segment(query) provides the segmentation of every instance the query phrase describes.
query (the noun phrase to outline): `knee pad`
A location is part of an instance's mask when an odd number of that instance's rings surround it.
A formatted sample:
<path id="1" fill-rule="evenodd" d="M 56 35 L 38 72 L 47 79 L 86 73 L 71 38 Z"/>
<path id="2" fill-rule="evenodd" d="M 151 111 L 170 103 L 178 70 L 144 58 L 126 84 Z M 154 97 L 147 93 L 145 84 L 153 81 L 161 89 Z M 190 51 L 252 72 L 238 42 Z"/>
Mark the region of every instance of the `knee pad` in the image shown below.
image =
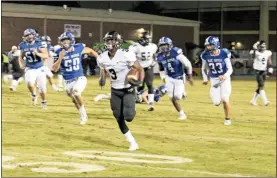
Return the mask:
<path id="1" fill-rule="evenodd" d="M 215 106 L 220 106 L 221 102 L 217 103 L 214 103 Z"/>
<path id="2" fill-rule="evenodd" d="M 174 100 L 178 100 L 182 99 L 182 96 L 174 96 L 173 98 Z"/>
<path id="3" fill-rule="evenodd" d="M 226 103 L 230 102 L 229 101 L 229 97 L 223 96 L 222 101 Z"/>
<path id="4" fill-rule="evenodd" d="M 133 118 L 134 120 L 135 114 L 132 116 L 125 116 L 124 119 L 128 122 L 132 122 Z"/>

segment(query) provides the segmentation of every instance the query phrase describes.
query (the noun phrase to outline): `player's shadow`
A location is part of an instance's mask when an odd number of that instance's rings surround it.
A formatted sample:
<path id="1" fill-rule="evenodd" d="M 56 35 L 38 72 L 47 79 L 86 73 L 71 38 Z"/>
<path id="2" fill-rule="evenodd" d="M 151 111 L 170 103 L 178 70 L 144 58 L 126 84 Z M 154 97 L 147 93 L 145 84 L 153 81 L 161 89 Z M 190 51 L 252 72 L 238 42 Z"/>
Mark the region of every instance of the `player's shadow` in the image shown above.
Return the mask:
<path id="1" fill-rule="evenodd" d="M 64 140 L 70 140 L 74 141 L 75 140 L 80 140 L 88 142 L 90 145 L 94 143 L 95 144 L 99 144 L 107 146 L 120 147 L 119 145 L 116 145 L 107 140 L 100 139 L 100 137 L 85 136 L 79 135 L 68 134 L 53 132 L 48 132 L 50 133 L 46 133 L 49 135 L 62 138 Z"/>

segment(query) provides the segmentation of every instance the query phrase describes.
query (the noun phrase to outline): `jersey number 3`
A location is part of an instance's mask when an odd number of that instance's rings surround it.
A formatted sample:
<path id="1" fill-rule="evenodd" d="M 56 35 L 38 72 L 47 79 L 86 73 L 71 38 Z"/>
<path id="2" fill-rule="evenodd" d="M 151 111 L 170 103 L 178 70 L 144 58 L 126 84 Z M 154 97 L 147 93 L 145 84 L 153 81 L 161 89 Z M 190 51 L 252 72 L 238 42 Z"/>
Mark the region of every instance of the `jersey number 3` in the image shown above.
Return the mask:
<path id="1" fill-rule="evenodd" d="M 209 63 L 209 66 L 213 74 L 219 74 L 223 72 L 222 68 L 222 64 L 220 63 Z"/>
<path id="2" fill-rule="evenodd" d="M 67 73 L 68 72 L 79 70 L 80 59 L 78 58 L 74 58 L 71 60 L 66 60 L 64 61 L 64 65 L 66 69 Z"/>
<path id="3" fill-rule="evenodd" d="M 116 73 L 114 69 L 109 69 L 110 74 L 111 78 L 111 79 L 116 80 L 117 78 L 117 77 Z"/>

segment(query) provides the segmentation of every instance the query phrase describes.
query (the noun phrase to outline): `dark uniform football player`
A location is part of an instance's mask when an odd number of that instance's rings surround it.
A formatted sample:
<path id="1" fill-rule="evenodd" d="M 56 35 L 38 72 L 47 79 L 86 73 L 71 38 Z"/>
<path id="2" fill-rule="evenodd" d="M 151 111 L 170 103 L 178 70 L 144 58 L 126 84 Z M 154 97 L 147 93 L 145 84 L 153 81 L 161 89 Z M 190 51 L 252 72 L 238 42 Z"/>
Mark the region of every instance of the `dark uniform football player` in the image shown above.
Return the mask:
<path id="1" fill-rule="evenodd" d="M 136 113 L 135 106 L 135 99 L 134 90 L 133 86 L 141 85 L 144 77 L 144 72 L 143 70 L 137 61 L 135 54 L 127 49 L 120 49 L 123 42 L 121 35 L 115 31 L 111 31 L 106 34 L 104 38 L 105 48 L 108 50 L 104 52 L 97 58 L 97 62 L 100 68 L 100 78 L 99 83 L 102 88 L 105 85 L 106 73 L 108 73 L 110 77 L 111 85 L 111 99 L 110 101 L 113 114 L 117 121 L 120 129 L 127 139 L 130 144 L 129 151 L 138 150 L 139 147 L 135 139 L 132 135 L 125 121 L 130 122 L 134 119 Z M 128 82 L 126 80 L 127 75 L 132 68 L 139 71 L 139 79 Z"/>
<path id="2" fill-rule="evenodd" d="M 146 32 L 142 32 L 141 36 L 137 42 L 133 45 L 130 46 L 129 49 L 135 52 L 137 58 L 142 68 L 144 68 L 145 76 L 142 87 L 138 88 L 139 91 L 144 90 L 145 84 L 147 85 L 148 91 L 148 95 L 149 103 L 148 101 L 149 107 L 148 111 L 153 111 L 154 109 L 153 105 L 154 101 L 153 82 L 154 78 L 153 67 L 155 63 L 155 54 L 157 50 L 157 45 L 150 42 L 151 40 L 151 36 Z"/>

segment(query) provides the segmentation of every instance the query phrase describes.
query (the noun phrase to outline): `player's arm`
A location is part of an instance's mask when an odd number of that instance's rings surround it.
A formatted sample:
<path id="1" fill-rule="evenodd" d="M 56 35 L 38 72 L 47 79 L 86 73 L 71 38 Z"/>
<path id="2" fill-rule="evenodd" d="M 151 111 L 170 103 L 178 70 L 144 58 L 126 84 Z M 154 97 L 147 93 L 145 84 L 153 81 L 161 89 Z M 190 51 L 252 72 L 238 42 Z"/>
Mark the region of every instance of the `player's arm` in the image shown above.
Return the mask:
<path id="1" fill-rule="evenodd" d="M 159 71 L 160 77 L 165 84 L 165 79 L 166 73 L 163 66 L 161 62 L 158 62 L 159 67 Z"/>
<path id="2" fill-rule="evenodd" d="M 100 69 L 100 76 L 99 81 L 99 85 L 101 88 L 101 89 L 105 86 L 107 74 L 105 70 L 104 69 Z"/>
<path id="3" fill-rule="evenodd" d="M 59 56 L 58 60 L 55 62 L 54 63 L 52 67 L 52 71 L 57 72 L 59 69 L 64 56 L 66 51 L 65 50 L 64 48 L 59 54 L 58 56 Z"/>
<path id="4" fill-rule="evenodd" d="M 144 79 L 145 74 L 144 71 L 144 70 L 141 66 L 138 61 L 135 61 L 133 65 L 132 64 L 132 68 L 133 68 L 139 71 L 139 76 L 138 81 L 140 81 L 142 83 Z"/>
<path id="5" fill-rule="evenodd" d="M 233 72 L 233 68 L 231 62 L 230 57 L 226 58 L 224 60 L 226 64 L 227 70 L 225 74 L 224 73 L 223 78 L 220 76 L 219 75 L 220 80 L 223 80 L 230 77 Z"/>
<path id="6" fill-rule="evenodd" d="M 25 68 L 23 56 L 24 56 L 24 54 L 23 50 L 20 50 L 19 58 L 18 62 L 19 60 L 19 65 L 21 69 L 24 69 Z"/>
<path id="7" fill-rule="evenodd" d="M 273 74 L 272 60 L 272 51 L 271 54 L 268 58 L 268 73 Z"/>
<path id="8" fill-rule="evenodd" d="M 191 63 L 187 58 L 187 57 L 182 54 L 181 54 L 177 56 L 177 58 L 183 65 L 185 67 L 188 69 L 188 81 L 189 81 L 191 85 L 193 85 L 192 74 L 192 67 Z"/>
<path id="9" fill-rule="evenodd" d="M 39 58 L 45 59 L 49 58 L 49 52 L 48 54 L 47 44 L 45 42 L 41 42 L 41 45 L 39 47 L 39 51 L 35 49 L 34 52 L 35 55 L 41 57 Z"/>
<path id="10" fill-rule="evenodd" d="M 203 84 L 206 85 L 207 85 L 208 81 L 208 77 L 206 73 L 206 67 L 207 65 L 206 60 L 202 59 L 202 64 L 201 69 L 203 80 Z"/>
<path id="11" fill-rule="evenodd" d="M 97 57 L 98 55 L 98 53 L 92 49 L 88 47 L 84 47 L 83 51 L 82 49 L 82 54 L 88 54 L 92 56 Z"/>

